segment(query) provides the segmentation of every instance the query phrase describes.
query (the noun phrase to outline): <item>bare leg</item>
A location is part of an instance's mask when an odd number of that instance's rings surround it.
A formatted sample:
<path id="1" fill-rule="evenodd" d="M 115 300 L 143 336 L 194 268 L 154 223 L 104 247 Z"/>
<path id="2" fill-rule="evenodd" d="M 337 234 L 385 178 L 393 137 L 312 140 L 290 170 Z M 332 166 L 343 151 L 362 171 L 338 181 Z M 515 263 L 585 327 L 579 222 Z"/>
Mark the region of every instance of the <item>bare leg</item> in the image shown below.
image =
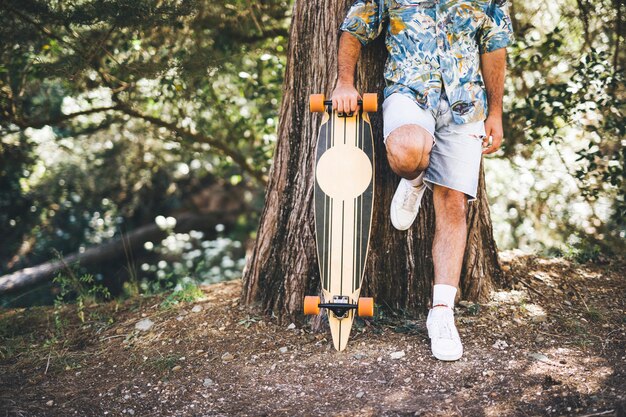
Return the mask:
<path id="1" fill-rule="evenodd" d="M 401 177 L 410 180 L 414 179 L 429 166 L 429 157 L 433 144 L 433 138 L 425 129 L 417 125 L 403 125 L 391 132 L 386 141 L 387 156 L 391 167 L 394 172 Z"/>
<path id="2" fill-rule="evenodd" d="M 436 222 L 433 249 L 433 255 L 435 278 L 435 284 L 443 284 L 458 287 L 466 243 L 467 233 L 466 217 L 467 207 L 467 201 L 464 193 L 441 186 L 435 185 L 433 194 Z"/>

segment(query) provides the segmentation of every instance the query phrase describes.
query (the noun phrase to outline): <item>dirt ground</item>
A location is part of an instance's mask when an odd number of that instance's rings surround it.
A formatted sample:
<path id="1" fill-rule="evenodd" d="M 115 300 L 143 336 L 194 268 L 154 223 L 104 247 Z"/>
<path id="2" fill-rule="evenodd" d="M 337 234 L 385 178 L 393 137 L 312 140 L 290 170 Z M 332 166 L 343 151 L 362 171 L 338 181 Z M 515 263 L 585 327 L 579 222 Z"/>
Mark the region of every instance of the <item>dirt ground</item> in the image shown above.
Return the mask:
<path id="1" fill-rule="evenodd" d="M 52 307 L 0 311 L 0 416 L 322 416 L 623 416 L 626 403 L 626 263 L 617 261 L 581 265 L 562 259 L 547 259 L 503 253 L 503 266 L 516 282 L 513 290 L 495 291 L 488 304 L 458 303 L 456 317 L 466 351 L 461 361 L 442 363 L 431 357 L 424 321 L 380 316 L 371 322 L 357 321 L 347 351 L 338 354 L 332 347 L 329 331 L 313 334 L 309 328 L 260 317 L 238 304 L 241 283 L 235 281 L 204 287 L 202 299 L 165 308 L 162 297 L 142 298 L 87 307 L 85 323 L 80 322 L 73 305 L 56 314 Z"/>

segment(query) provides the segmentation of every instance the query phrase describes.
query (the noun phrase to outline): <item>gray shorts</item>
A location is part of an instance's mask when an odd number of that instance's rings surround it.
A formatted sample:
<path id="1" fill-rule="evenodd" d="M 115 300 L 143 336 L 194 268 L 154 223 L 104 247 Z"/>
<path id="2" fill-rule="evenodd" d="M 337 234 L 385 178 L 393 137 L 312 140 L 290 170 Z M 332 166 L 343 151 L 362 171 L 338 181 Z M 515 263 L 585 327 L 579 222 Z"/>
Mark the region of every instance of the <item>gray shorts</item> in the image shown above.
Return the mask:
<path id="1" fill-rule="evenodd" d="M 429 165 L 425 173 L 424 180 L 427 186 L 432 190 L 434 184 L 439 185 L 465 193 L 471 201 L 476 199 L 480 166 L 482 155 L 482 141 L 485 135 L 484 121 L 461 124 L 454 124 L 448 100 L 442 96 L 436 119 L 430 111 L 423 109 L 409 97 L 400 93 L 394 93 L 385 99 L 383 106 L 383 115 L 384 137 L 385 142 L 391 132 L 402 125 L 413 124 L 419 125 L 433 135 L 434 145 L 431 152 Z"/>

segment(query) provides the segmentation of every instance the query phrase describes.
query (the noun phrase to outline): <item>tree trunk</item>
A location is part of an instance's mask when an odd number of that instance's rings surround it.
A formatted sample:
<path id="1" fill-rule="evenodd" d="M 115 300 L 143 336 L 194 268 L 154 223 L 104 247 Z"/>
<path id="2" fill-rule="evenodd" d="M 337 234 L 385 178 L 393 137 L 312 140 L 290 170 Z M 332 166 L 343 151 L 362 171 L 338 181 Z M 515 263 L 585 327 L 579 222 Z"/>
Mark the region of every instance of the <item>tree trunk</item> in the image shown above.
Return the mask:
<path id="1" fill-rule="evenodd" d="M 322 0 L 314 2 L 296 0 L 293 12 L 277 143 L 266 199 L 255 246 L 244 272 L 242 301 L 248 304 L 259 303 L 265 312 L 273 312 L 281 319 L 295 320 L 299 315 L 305 294 L 317 294 L 320 286 L 314 231 L 313 198 L 315 147 L 321 116 L 308 112 L 308 96 L 313 93 L 331 94 L 336 79 L 338 31 L 351 0 Z M 375 139 L 376 165 L 375 202 L 371 241 L 362 294 L 375 297 L 377 304 L 407 313 L 421 313 L 429 303 L 433 278 L 433 269 L 431 249 L 434 230 L 434 213 L 431 192 L 426 193 L 418 219 L 409 231 L 401 232 L 394 229 L 389 219 L 389 206 L 399 179 L 389 168 L 382 138 L 382 113 L 370 114 Z M 471 203 L 468 215 L 468 241 L 461 282 L 461 294 L 466 299 L 483 300 L 494 286 L 501 284 L 502 276 L 498 261 L 482 174 L 477 202 Z M 382 101 L 383 74 L 386 52 L 382 37 L 363 50 L 357 71 L 357 89 L 361 92 L 378 92 Z"/>

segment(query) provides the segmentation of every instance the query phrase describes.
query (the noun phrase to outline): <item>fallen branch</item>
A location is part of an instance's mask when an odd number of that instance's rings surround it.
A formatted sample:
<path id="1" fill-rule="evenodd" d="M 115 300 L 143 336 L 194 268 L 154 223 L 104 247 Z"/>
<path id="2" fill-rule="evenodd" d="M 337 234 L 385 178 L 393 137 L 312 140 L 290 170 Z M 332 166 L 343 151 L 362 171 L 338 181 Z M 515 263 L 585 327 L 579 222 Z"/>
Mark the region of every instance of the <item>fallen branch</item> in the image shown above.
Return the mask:
<path id="1" fill-rule="evenodd" d="M 82 253 L 75 253 L 65 257 L 61 260 L 47 262 L 36 266 L 26 268 L 8 275 L 0 276 L 0 294 L 16 290 L 36 284 L 43 281 L 50 280 L 54 275 L 68 264 L 78 263 L 83 266 L 114 260 L 125 256 L 125 251 L 136 251 L 141 249 L 145 241 L 159 241 L 167 236 L 167 232 L 161 229 L 154 223 L 137 228 L 123 237 L 98 246 L 89 248 Z M 214 213 L 201 215 L 193 213 L 185 213 L 177 217 L 177 222 L 174 231 L 181 233 L 196 229 L 206 229 L 207 225 L 216 224 L 224 221 L 225 213 Z"/>

